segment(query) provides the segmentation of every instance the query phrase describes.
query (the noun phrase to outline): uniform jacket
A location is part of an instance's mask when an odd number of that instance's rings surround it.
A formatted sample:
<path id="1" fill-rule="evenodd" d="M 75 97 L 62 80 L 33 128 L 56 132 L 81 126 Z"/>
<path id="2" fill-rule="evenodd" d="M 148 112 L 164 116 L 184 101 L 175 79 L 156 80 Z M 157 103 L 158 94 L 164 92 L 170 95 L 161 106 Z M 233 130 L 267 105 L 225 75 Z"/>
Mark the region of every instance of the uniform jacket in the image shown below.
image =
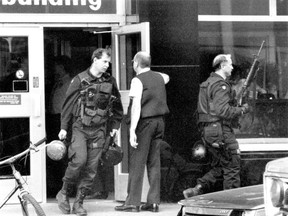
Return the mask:
<path id="1" fill-rule="evenodd" d="M 233 100 L 234 100 L 232 92 L 231 85 L 219 75 L 213 72 L 212 71 L 209 78 L 205 82 L 201 83 L 200 88 L 198 100 L 198 105 L 197 109 L 199 116 L 199 122 L 212 122 L 220 120 L 224 120 L 229 121 L 236 117 L 242 115 L 242 109 L 233 105 Z"/>

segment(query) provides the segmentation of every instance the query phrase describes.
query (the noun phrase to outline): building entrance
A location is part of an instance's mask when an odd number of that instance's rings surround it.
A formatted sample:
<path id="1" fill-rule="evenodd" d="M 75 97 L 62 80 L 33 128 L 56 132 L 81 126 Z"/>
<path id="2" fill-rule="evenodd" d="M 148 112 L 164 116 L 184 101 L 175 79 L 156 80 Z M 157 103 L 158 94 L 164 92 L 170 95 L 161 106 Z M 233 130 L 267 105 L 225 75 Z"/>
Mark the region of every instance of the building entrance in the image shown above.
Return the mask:
<path id="1" fill-rule="evenodd" d="M 60 84 L 59 90 L 55 89 L 60 77 L 67 76 L 68 82 L 76 75 L 86 69 L 91 65 L 91 56 L 93 51 L 98 48 L 107 48 L 111 49 L 112 63 L 108 70 L 116 79 L 121 95 L 125 115 L 126 115 L 129 101 L 128 96 L 129 85 L 133 76 L 133 71 L 131 61 L 136 53 L 141 50 L 145 50 L 149 52 L 150 47 L 149 32 L 149 23 L 136 24 L 119 27 L 93 28 L 44 28 L 45 84 L 46 130 L 48 142 L 58 139 L 58 134 L 60 130 L 60 121 L 61 105 L 65 97 L 65 92 L 68 86 L 64 83 Z M 104 163 L 99 169 L 91 196 L 94 197 L 98 195 L 103 198 L 109 198 L 109 194 L 112 199 L 124 200 L 126 196 L 126 192 L 128 175 L 128 156 L 129 144 L 127 138 L 127 133 L 128 129 L 124 118 L 119 135 L 118 140 L 124 151 L 124 158 L 122 163 L 114 167 L 106 167 Z M 62 180 L 67 164 L 67 157 L 61 161 L 53 161 L 46 157 L 47 167 L 47 198 L 54 198 L 62 185 Z M 148 191 L 145 185 L 148 185 L 147 179 L 144 184 L 144 194 Z"/>
<path id="2" fill-rule="evenodd" d="M 111 28 L 44 28 L 44 43 L 45 77 L 46 130 L 47 136 L 47 142 L 59 139 L 58 134 L 60 130 L 60 121 L 61 107 L 65 97 L 65 93 L 73 77 L 79 73 L 87 69 L 91 64 L 91 56 L 94 50 L 98 48 L 111 48 Z M 47 198 L 55 198 L 57 192 L 61 189 L 62 181 L 67 164 L 67 157 L 59 161 L 54 161 L 47 157 L 46 156 L 47 172 Z M 114 191 L 114 186 L 113 181 L 114 177 L 113 172 L 113 167 L 104 167 L 103 163 L 99 168 L 100 172 L 95 180 L 95 186 L 93 189 L 93 194 L 100 192 L 104 194 L 102 198 L 107 198 L 109 194 Z M 111 73 L 112 68 L 110 64 L 108 71 Z M 69 142 L 69 137 L 66 141 Z"/>

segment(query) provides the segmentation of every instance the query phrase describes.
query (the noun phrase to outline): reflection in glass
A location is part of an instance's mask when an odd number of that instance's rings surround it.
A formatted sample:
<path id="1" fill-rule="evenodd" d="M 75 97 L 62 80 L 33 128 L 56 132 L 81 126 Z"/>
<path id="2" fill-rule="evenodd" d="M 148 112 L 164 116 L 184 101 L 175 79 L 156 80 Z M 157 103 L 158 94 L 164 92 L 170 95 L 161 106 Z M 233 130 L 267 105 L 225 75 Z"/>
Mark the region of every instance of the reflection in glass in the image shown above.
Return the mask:
<path id="1" fill-rule="evenodd" d="M 238 0 L 200 0 L 202 1 L 198 1 L 198 5 L 199 15 L 269 15 L 269 0 L 252 0 L 248 1 Z"/>
<path id="2" fill-rule="evenodd" d="M 240 119 L 241 127 L 235 130 L 238 137 L 244 138 L 253 137 L 251 138 L 264 137 L 288 137 L 287 117 L 288 91 L 288 50 L 287 23 L 228 22 L 199 22 L 200 67 L 201 82 L 205 80 L 213 69 L 211 65 L 213 59 L 217 54 L 224 53 L 228 53 L 232 55 L 234 68 L 230 80 L 233 87 L 237 89 L 246 78 L 255 56 L 258 52 L 262 41 L 266 41 L 259 58 L 260 64 L 254 84 L 252 84 L 245 95 L 245 100 L 249 103 L 254 111 L 244 116 Z"/>
<path id="3" fill-rule="evenodd" d="M 286 15 L 287 17 L 288 13 L 288 9 L 287 11 L 288 6 L 288 2 L 285 0 L 277 0 L 276 3 L 277 1 L 276 5 L 277 3 L 277 14 L 278 16 L 281 15 L 279 16 Z"/>
<path id="4" fill-rule="evenodd" d="M 120 55 L 119 55 L 121 66 L 119 69 L 120 73 L 120 87 L 119 85 L 120 90 L 128 90 L 130 89 L 130 85 L 132 78 L 136 75 L 133 69 L 133 66 L 132 61 L 134 56 L 137 52 L 141 50 L 141 43 L 140 45 L 141 39 L 141 35 L 140 33 L 138 34 L 121 35 L 119 39 L 120 43 L 120 48 L 119 46 L 120 51 Z M 126 46 L 121 46 L 121 44 L 126 44 Z"/>
<path id="5" fill-rule="evenodd" d="M 141 36 L 140 32 L 135 34 L 124 35 L 120 35 L 119 40 L 119 56 L 120 66 L 119 70 L 120 82 L 119 87 L 120 91 L 123 90 L 129 90 L 132 78 L 137 74 L 134 71 L 132 61 L 134 56 L 137 52 L 141 50 Z M 126 123 L 130 120 L 129 119 L 128 115 L 125 115 L 121 125 L 121 145 L 123 149 L 127 152 L 129 151 L 129 140 L 128 136 L 129 132 L 129 125 Z M 122 162 L 122 172 L 124 173 L 128 173 L 128 154 L 124 154 L 124 156 Z"/>
<path id="6" fill-rule="evenodd" d="M 29 129 L 29 118 L 1 118 L 0 121 L 0 158 L 1 160 L 15 155 L 25 150 L 29 147 L 30 142 Z M 19 162 L 14 165 L 18 166 L 16 168 L 20 171 L 22 175 L 30 175 L 30 156 L 24 157 L 18 161 Z M 10 166 L 0 167 L 0 179 L 12 175 Z"/>
<path id="7" fill-rule="evenodd" d="M 28 90 L 29 67 L 28 62 L 28 37 L 0 37 L 0 92 L 27 92 Z"/>

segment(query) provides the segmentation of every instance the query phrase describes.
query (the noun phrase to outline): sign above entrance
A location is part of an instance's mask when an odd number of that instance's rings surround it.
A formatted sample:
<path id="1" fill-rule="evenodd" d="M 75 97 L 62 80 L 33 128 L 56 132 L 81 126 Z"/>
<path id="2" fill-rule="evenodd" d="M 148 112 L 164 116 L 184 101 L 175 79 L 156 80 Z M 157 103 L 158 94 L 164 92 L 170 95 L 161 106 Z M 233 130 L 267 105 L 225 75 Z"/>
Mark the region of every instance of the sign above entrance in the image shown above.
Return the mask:
<path id="1" fill-rule="evenodd" d="M 0 0 L 0 13 L 41 13 L 45 14 L 50 13 L 58 13 L 69 14 L 73 13 L 78 14 L 116 14 L 116 0 Z"/>

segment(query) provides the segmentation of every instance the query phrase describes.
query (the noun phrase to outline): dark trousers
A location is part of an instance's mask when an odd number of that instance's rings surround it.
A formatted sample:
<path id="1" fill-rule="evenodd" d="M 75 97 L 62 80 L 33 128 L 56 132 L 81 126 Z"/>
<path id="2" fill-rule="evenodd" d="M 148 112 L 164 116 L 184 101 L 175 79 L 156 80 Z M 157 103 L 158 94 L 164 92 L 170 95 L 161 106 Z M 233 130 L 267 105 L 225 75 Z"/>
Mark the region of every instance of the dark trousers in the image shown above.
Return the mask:
<path id="1" fill-rule="evenodd" d="M 96 128 L 94 127 L 83 127 L 81 123 L 77 121 L 73 124 L 72 133 L 72 137 L 71 144 L 68 149 L 68 156 L 69 160 L 68 165 L 63 180 L 64 181 L 70 184 L 75 184 L 79 182 L 78 188 L 84 188 L 90 190 L 93 184 L 93 181 L 96 175 L 97 171 L 98 164 L 102 154 L 103 149 L 103 145 L 105 141 L 105 126 Z"/>
<path id="2" fill-rule="evenodd" d="M 145 166 L 147 166 L 147 171 L 150 188 L 149 189 L 147 197 L 147 203 L 151 204 L 154 203 L 160 204 L 160 183 L 161 179 L 160 168 L 160 144 L 162 140 L 164 134 L 164 130 L 165 126 L 163 117 L 156 117 L 152 118 L 140 119 L 137 127 L 136 132 L 138 143 L 137 148 L 130 148 L 129 156 L 129 167 L 128 190 L 127 188 L 128 195 L 125 204 L 130 205 L 134 205 L 139 206 L 141 203 L 141 199 Z"/>
<path id="3" fill-rule="evenodd" d="M 223 124 L 222 128 L 223 132 L 223 136 L 225 145 L 224 148 L 215 148 L 208 144 L 207 145 L 208 154 L 210 155 L 211 159 L 211 163 L 212 169 L 201 178 L 197 179 L 197 183 L 202 185 L 205 191 L 208 190 L 208 191 L 212 190 L 217 180 L 218 179 L 223 177 L 223 190 L 229 189 L 236 188 L 240 187 L 241 183 L 240 178 L 240 163 L 241 161 L 238 147 L 238 143 L 236 139 L 232 128 Z"/>

